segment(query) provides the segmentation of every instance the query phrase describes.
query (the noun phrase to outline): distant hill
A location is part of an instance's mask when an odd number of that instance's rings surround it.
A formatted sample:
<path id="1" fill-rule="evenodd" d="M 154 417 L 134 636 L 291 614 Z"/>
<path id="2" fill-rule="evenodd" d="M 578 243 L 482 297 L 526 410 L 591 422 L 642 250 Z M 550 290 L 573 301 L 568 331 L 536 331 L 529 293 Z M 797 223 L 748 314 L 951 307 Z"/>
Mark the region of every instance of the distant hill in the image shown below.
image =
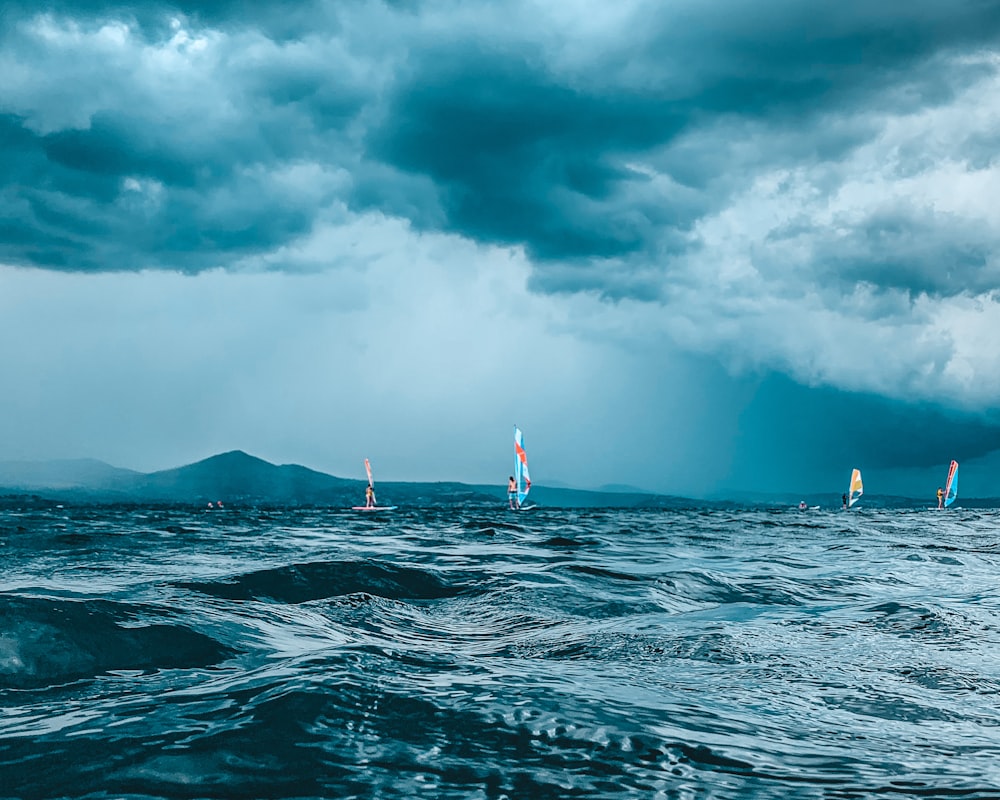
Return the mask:
<path id="1" fill-rule="evenodd" d="M 236 450 L 211 457 L 187 466 L 151 473 L 137 480 L 132 491 L 139 498 L 176 501 L 188 499 L 201 501 L 216 500 L 313 504 L 330 502 L 332 498 L 342 498 L 350 494 L 356 496 L 361 482 L 342 479 L 297 465 L 276 465 L 241 451 Z"/>
<path id="2" fill-rule="evenodd" d="M 296 465 L 276 465 L 237 449 L 174 469 L 145 473 L 119 469 L 95 460 L 36 462 L 0 462 L 0 494 L 34 493 L 53 499 L 84 502 L 157 502 L 204 504 L 208 502 L 310 505 L 345 507 L 363 503 L 365 481 L 341 478 Z M 416 506 L 467 503 L 506 503 L 506 485 L 473 485 L 456 482 L 381 482 L 376 486 L 380 502 Z M 638 492 L 598 492 L 557 487 L 534 486 L 530 501 L 544 506 L 573 507 L 671 507 L 699 505 L 696 501 Z"/>
<path id="3" fill-rule="evenodd" d="M 120 469 L 92 459 L 38 462 L 0 462 L 0 492 L 14 493 L 27 491 L 69 499 L 101 501 L 126 500 L 180 502 L 206 502 L 210 500 L 317 503 L 356 494 L 361 482 L 342 479 L 296 465 L 278 466 L 240 451 L 231 451 L 179 468 L 149 473 Z"/>
<path id="4" fill-rule="evenodd" d="M 612 483 L 602 485 L 593 490 L 597 492 L 610 493 L 643 494 L 656 494 L 654 492 L 631 485 L 627 484 Z"/>
<path id="5" fill-rule="evenodd" d="M 72 502 L 141 502 L 197 504 L 219 501 L 230 504 L 316 505 L 342 508 L 363 503 L 365 481 L 341 478 L 294 464 L 276 465 L 236 449 L 175 469 L 146 473 L 117 468 L 92 458 L 41 462 L 15 461 L 0 462 L 0 495 L 34 494 L 44 498 Z M 809 504 L 832 510 L 841 508 L 839 493 L 801 495 L 732 493 L 729 497 L 701 500 L 651 493 L 627 486 L 608 486 L 596 491 L 533 485 L 529 502 L 543 506 L 578 508 L 630 508 L 791 507 L 803 499 Z M 506 504 L 506 485 L 473 485 L 456 482 L 381 482 L 376 486 L 380 503 L 407 506 L 466 504 Z M 933 504 L 933 499 L 866 494 L 860 504 L 860 508 L 923 508 Z M 971 508 L 1000 507 L 1000 498 L 962 498 L 958 505 Z"/>
<path id="6" fill-rule="evenodd" d="M 127 487 L 143 474 L 135 471 L 117 468 L 96 459 L 64 459 L 47 461 L 0 461 L 0 486 L 15 489 L 51 489 L 96 488 L 114 490 L 123 486 Z"/>

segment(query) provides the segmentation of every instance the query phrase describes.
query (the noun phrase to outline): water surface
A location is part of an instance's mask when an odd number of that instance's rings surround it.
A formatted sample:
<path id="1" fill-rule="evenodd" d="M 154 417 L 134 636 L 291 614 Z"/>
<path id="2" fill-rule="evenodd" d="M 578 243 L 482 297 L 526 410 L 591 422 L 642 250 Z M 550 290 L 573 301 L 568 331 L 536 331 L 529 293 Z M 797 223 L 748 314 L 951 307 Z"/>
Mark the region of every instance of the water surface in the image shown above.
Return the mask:
<path id="1" fill-rule="evenodd" d="M 581 798 L 999 797 L 1000 779 L 1000 514 L 992 511 L 583 511 L 539 509 L 517 515 L 500 507 L 405 509 L 380 516 L 325 510 L 59 507 L 10 501 L 0 508 L 0 797 L 288 798 L 325 797 Z"/>

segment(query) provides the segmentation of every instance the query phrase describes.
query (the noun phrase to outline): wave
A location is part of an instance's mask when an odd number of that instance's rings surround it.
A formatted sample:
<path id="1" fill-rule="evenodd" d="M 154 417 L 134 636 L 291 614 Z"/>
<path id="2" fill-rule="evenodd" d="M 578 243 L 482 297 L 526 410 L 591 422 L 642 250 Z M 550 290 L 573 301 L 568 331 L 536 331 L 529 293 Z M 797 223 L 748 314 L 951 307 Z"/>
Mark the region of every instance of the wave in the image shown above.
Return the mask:
<path id="1" fill-rule="evenodd" d="M 998 628 L 991 624 L 981 626 L 968 616 L 954 610 L 920 604 L 891 601 L 867 608 L 860 623 L 883 633 L 888 633 L 904 639 L 914 638 L 928 644 L 965 646 L 973 638 L 986 634 L 996 635 Z"/>
<path id="2" fill-rule="evenodd" d="M 609 798 L 686 797 L 817 798 L 995 796 L 1000 780 L 1000 681 L 991 666 L 1000 660 L 997 515 L 977 529 L 944 534 L 919 514 L 816 515 L 817 527 L 799 528 L 791 514 L 557 511 L 520 516 L 438 508 L 372 519 L 318 509 L 210 514 L 197 510 L 59 512 L 33 522 L 0 514 L 0 623 L 0 795 L 14 797 L 580 797 Z"/>
<path id="3" fill-rule="evenodd" d="M 363 561 L 319 561 L 301 563 L 250 572 L 223 581 L 179 582 L 177 586 L 228 600 L 260 600 L 281 603 L 295 604 L 360 593 L 401 600 L 430 600 L 453 597 L 469 590 L 469 584 L 449 582 L 432 570 Z"/>
<path id="4" fill-rule="evenodd" d="M 234 651 L 210 637 L 181 625 L 161 623 L 138 625 L 135 619 L 148 614 L 147 608 L 99 600 L 74 601 L 3 594 L 0 600 L 0 690 L 37 688 L 62 684 L 118 670 L 153 670 L 203 667 L 223 661 L 233 655 Z"/>

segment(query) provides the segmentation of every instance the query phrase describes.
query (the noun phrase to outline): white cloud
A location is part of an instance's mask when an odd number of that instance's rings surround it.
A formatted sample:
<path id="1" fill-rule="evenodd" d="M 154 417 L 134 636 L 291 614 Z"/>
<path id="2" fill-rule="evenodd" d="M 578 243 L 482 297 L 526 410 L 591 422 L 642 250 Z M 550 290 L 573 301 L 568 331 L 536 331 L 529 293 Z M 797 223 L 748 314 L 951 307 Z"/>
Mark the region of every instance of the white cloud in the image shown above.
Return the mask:
<path id="1" fill-rule="evenodd" d="M 992 72 L 945 104 L 909 115 L 883 114 L 877 121 L 883 133 L 837 162 L 820 162 L 764 171 L 718 212 L 700 219 L 690 237 L 700 245 L 667 266 L 660 328 L 684 348 L 717 355 L 738 369 L 760 367 L 786 371 L 802 382 L 882 394 L 904 400 L 932 400 L 968 410 L 994 408 L 1000 391 L 1000 264 L 993 250 L 981 269 L 955 262 L 937 265 L 948 288 L 941 294 L 880 285 L 880 266 L 871 253 L 870 280 L 853 279 L 844 287 L 832 282 L 829 243 L 839 239 L 849 248 L 868 220 L 888 209 L 916 210 L 942 222 L 943 231 L 930 231 L 930 236 L 953 237 L 974 229 L 981 240 L 1000 246 L 1000 206 L 991 200 L 1000 194 L 1000 161 L 972 165 L 962 156 L 977 137 L 993 137 L 1000 124 L 1000 79 Z M 923 265 L 902 263 L 917 279 Z M 762 125 L 756 135 L 767 136 L 768 128 Z"/>

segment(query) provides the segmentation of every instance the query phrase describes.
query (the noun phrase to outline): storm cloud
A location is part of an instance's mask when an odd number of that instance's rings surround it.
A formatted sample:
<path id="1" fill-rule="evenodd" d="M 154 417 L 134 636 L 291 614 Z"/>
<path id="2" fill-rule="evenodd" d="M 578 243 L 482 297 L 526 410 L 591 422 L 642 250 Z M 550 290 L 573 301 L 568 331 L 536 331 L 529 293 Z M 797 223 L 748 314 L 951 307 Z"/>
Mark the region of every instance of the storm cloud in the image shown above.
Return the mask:
<path id="1" fill-rule="evenodd" d="M 715 3 L 465 2 L 167 2 L 133 5 L 92 2 L 7 3 L 0 19 L 0 264 L 60 273 L 334 274 L 350 284 L 355 274 L 425 269 L 406 256 L 433 240 L 443 262 L 472 253 L 464 268 L 475 272 L 499 263 L 524 263 L 527 287 L 568 337 L 645 355 L 651 376 L 676 354 L 721 365 L 738 382 L 778 373 L 802 387 L 825 388 L 852 408 L 870 395 L 918 416 L 930 405 L 990 427 L 1000 394 L 1000 167 L 995 156 L 1000 139 L 1000 3 L 969 0 L 947 4 L 925 0 L 892 7 L 857 1 L 805 5 L 789 0 Z M 390 256 L 357 236 L 389 227 L 400 252 Z"/>
<path id="2" fill-rule="evenodd" d="M 596 288 L 585 262 L 606 261 L 604 288 L 610 296 L 630 295 L 628 274 L 639 260 L 670 274 L 676 253 L 705 251 L 694 224 L 729 209 L 734 195 L 785 169 L 799 174 L 812 192 L 831 201 L 853 174 L 844 158 L 885 136 L 887 127 L 949 104 L 996 73 L 991 45 L 1000 29 L 1000 10 L 992 3 L 916 3 L 891 11 L 851 2 L 807 9 L 788 1 L 721 5 L 632 3 L 582 19 L 584 7 L 508 3 L 475 10 L 463 3 L 262 4 L 206 3 L 151 4 L 138 17 L 131 7 L 112 3 L 55 3 L 46 14 L 15 4 L 4 15 L 1 103 L 5 158 L 3 213 L 8 228 L 3 255 L 8 262 L 86 270 L 164 268 L 188 271 L 231 265 L 247 252 L 267 252 L 304 235 L 324 207 L 334 203 L 406 217 L 419 227 L 446 230 L 479 241 L 525 247 L 545 288 L 548 263 L 580 262 L 580 289 Z M 942 156 L 912 143 L 880 177 L 897 182 L 932 170 Z M 951 145 L 953 159 L 980 163 L 988 126 L 973 126 Z M 295 200 L 311 176 L 287 177 L 304 163 L 342 179 Z M 864 261 L 866 220 L 840 220 L 858 233 L 846 258 Z M 897 209 L 901 228 L 921 229 L 926 206 Z M 876 241 L 874 273 L 895 273 Z M 829 233 L 825 221 L 813 220 L 799 235 Z M 936 232 L 934 249 L 948 254 L 947 230 Z M 995 229 L 980 231 L 978 247 L 992 246 Z M 116 253 L 104 249 L 110 231 L 121 246 Z M 561 291 L 575 288 L 565 276 L 552 281 Z"/>

